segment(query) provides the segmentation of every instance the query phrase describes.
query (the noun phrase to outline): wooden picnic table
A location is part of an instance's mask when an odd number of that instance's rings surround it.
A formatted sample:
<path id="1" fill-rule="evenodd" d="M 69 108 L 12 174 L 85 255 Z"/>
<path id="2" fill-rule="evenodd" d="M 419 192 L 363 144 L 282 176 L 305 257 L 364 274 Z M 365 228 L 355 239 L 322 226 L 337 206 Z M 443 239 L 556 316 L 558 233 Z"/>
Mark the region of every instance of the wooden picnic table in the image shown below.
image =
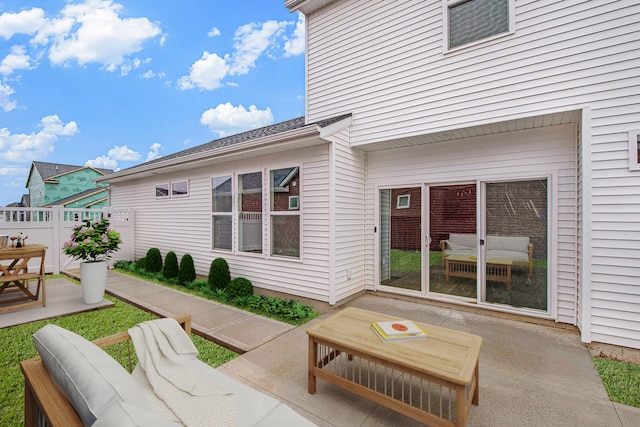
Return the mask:
<path id="1" fill-rule="evenodd" d="M 44 265 L 47 246 L 36 244 L 30 244 L 22 247 L 0 248 L 0 297 L 4 295 L 10 294 L 10 298 L 1 298 L 0 305 L 6 305 L 0 308 L 0 313 L 6 312 L 39 305 L 46 307 L 45 271 Z M 32 258 L 40 258 L 40 266 L 37 272 L 29 272 L 28 264 Z M 35 293 L 31 292 L 29 285 L 33 279 L 37 279 L 37 285 Z M 14 304 L 14 302 L 28 301 L 24 303 Z M 42 299 L 38 298 L 42 289 Z"/>

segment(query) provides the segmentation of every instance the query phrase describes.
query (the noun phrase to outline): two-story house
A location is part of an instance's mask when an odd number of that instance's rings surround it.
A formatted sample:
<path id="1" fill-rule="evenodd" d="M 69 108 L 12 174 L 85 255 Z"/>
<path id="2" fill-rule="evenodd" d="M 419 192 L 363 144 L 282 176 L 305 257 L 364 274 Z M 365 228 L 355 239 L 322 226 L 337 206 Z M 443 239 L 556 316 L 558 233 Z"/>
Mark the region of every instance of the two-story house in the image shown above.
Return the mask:
<path id="1" fill-rule="evenodd" d="M 256 288 L 304 297 L 334 305 L 367 290 L 395 297 L 422 299 L 538 321 L 578 326 L 582 339 L 640 350 L 640 38 L 637 31 L 638 1 L 479 0 L 365 1 L 351 0 L 285 0 L 285 7 L 305 14 L 307 30 L 306 117 L 219 140 L 97 179 L 111 185 L 111 206 L 136 208 L 136 247 L 142 257 L 148 247 L 192 253 L 198 270 L 205 273 L 212 259 L 223 256 L 229 263 L 233 275 L 249 278 Z M 275 205 L 275 193 L 287 190 L 275 178 L 295 169 L 296 175 L 287 188 L 298 187 L 295 200 Z M 242 244 L 248 232 L 259 234 L 258 246 Z"/>
<path id="2" fill-rule="evenodd" d="M 113 170 L 92 168 L 88 166 L 78 166 L 34 161 L 31 166 L 26 185 L 29 191 L 29 207 L 55 206 L 54 205 L 70 208 L 86 208 L 101 209 L 108 206 L 108 186 L 96 184 L 93 179 L 113 173 Z"/>

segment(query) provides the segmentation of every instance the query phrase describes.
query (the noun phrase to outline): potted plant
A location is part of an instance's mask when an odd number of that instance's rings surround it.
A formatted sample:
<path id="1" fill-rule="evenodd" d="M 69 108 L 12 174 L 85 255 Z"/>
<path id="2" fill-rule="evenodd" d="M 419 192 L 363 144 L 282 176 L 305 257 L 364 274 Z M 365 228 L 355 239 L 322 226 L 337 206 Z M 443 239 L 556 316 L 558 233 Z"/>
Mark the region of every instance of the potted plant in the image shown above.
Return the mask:
<path id="1" fill-rule="evenodd" d="M 113 252 L 117 251 L 122 242 L 119 233 L 109 228 L 109 221 L 104 218 L 99 220 L 92 221 L 88 219 L 83 221 L 80 225 L 75 226 L 68 242 L 64 242 L 63 249 L 64 253 L 80 261 L 80 275 L 84 301 L 87 305 L 102 302 L 106 286 L 107 268 L 107 260 L 111 258 Z"/>

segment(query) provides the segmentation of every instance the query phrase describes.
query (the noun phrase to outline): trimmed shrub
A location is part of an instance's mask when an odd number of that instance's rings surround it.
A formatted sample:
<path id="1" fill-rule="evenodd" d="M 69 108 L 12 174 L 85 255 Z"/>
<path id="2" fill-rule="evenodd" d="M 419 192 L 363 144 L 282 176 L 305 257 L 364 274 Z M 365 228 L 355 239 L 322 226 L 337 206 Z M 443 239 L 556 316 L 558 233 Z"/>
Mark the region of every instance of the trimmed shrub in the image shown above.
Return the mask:
<path id="1" fill-rule="evenodd" d="M 159 249 L 155 248 L 151 248 L 147 251 L 146 258 L 146 270 L 152 273 L 159 273 L 162 269 L 162 257 Z"/>
<path id="2" fill-rule="evenodd" d="M 177 257 L 174 251 L 169 251 L 166 256 L 162 272 L 163 277 L 168 278 L 175 278 L 178 276 L 179 268 Z"/>
<path id="3" fill-rule="evenodd" d="M 211 262 L 209 271 L 208 280 L 209 285 L 213 290 L 220 289 L 226 289 L 231 280 L 229 267 L 227 261 L 222 258 L 217 258 Z"/>
<path id="4" fill-rule="evenodd" d="M 239 277 L 231 280 L 227 286 L 226 290 L 229 298 L 245 298 L 253 295 L 253 287 L 251 281 L 245 278 Z"/>
<path id="5" fill-rule="evenodd" d="M 196 279 L 196 275 L 195 270 L 193 259 L 191 255 L 187 253 L 181 258 L 179 266 L 178 276 L 178 280 L 179 284 L 183 285 L 187 285 L 188 283 L 192 282 Z"/>
<path id="6" fill-rule="evenodd" d="M 136 270 L 147 271 L 146 268 L 146 258 L 140 258 L 133 263 L 135 271 Z"/>

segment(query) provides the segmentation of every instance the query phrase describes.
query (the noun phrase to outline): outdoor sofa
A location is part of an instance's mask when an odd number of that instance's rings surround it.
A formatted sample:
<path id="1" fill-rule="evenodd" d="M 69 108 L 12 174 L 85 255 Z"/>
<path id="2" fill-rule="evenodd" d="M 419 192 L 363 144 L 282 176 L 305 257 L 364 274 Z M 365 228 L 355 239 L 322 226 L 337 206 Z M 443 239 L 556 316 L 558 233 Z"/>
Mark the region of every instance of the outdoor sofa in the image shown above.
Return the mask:
<path id="1" fill-rule="evenodd" d="M 74 333 L 49 323 L 34 334 L 34 341 L 41 356 L 20 362 L 25 381 L 25 426 L 73 427 L 78 426 L 148 426 L 158 427 L 191 424 L 170 419 L 164 411 L 157 410 L 162 403 L 154 393 L 161 389 L 157 383 L 165 378 L 147 380 L 144 376 L 136 375 L 137 369 L 131 374 L 103 349 L 107 347 L 118 350 L 115 358 L 131 357 L 129 342 L 134 334 L 135 353 L 140 355 L 135 338 L 141 336 L 135 328 L 145 326 L 149 329 L 151 322 L 172 321 L 182 337 L 177 340 L 160 338 L 160 347 L 169 345 L 169 349 L 184 357 L 192 345 L 190 337 L 191 315 L 182 315 L 172 319 L 161 319 L 140 324 L 130 330 L 90 342 Z M 188 417 L 207 417 L 196 421 L 198 425 L 275 426 L 293 425 L 309 427 L 313 424 L 284 404 L 229 377 L 200 361 L 194 356 L 185 372 L 173 372 L 175 382 L 182 382 L 191 377 L 198 383 L 191 388 L 186 397 L 184 392 L 172 390 L 168 395 L 181 405 L 185 404 L 176 413 L 186 413 Z M 152 370 L 146 363 L 156 356 L 145 357 L 143 352 L 137 366 L 144 365 L 147 372 Z M 168 364 L 173 369 L 177 365 L 172 361 L 162 361 L 157 365 Z M 216 399 L 222 399 L 226 406 L 218 409 Z M 174 408 L 176 403 L 169 402 L 169 407 Z M 150 338 L 143 334 L 146 341 Z M 189 401 L 194 396 L 195 402 Z"/>
<path id="2" fill-rule="evenodd" d="M 528 267 L 528 274 L 531 278 L 533 274 L 533 245 L 527 236 L 501 236 L 489 235 L 486 240 L 487 250 L 487 258 L 504 258 L 511 259 L 513 265 L 525 266 Z M 477 256 L 476 249 L 477 239 L 476 234 L 466 233 L 450 233 L 449 238 L 440 242 L 442 254 L 442 266 L 445 266 L 446 257 L 450 255 L 458 255 Z"/>

